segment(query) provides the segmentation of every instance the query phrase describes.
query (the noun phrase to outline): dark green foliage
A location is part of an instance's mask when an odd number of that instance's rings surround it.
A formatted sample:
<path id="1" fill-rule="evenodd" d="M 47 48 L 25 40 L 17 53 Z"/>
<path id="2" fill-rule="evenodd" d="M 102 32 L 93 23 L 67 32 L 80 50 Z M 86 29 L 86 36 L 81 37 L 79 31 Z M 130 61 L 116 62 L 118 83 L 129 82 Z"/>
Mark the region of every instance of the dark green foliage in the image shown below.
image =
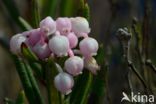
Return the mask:
<path id="1" fill-rule="evenodd" d="M 91 87 L 90 87 L 92 84 L 93 75 L 86 69 L 84 69 L 83 74 L 79 75 L 76 79 L 73 90 L 72 91 L 70 98 L 70 104 L 85 104 L 88 102 L 88 98 L 90 93 L 91 88 L 90 90 Z"/>
<path id="2" fill-rule="evenodd" d="M 21 91 L 18 95 L 16 101 L 16 103 L 14 104 L 25 104 L 25 96 L 24 91 Z"/>

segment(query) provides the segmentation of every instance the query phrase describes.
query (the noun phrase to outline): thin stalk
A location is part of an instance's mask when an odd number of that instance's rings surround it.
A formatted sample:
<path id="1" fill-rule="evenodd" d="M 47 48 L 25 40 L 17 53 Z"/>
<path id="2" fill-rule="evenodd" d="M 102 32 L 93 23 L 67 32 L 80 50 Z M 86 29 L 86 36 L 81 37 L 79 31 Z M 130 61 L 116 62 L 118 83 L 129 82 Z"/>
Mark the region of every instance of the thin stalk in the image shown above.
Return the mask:
<path id="1" fill-rule="evenodd" d="M 151 62 L 152 61 L 148 59 L 146 62 L 146 65 L 154 71 L 152 72 L 155 72 L 156 74 L 156 69 L 155 65 Z"/>
<path id="2" fill-rule="evenodd" d="M 42 64 L 44 71 L 45 69 L 45 74 L 46 86 L 47 90 L 48 100 L 49 103 L 47 104 L 59 104 L 60 103 L 59 98 L 59 93 L 55 87 L 54 84 L 54 79 L 58 72 L 57 73 L 57 68 L 55 63 L 53 62 L 54 61 L 49 59 L 46 63 Z"/>
<path id="3" fill-rule="evenodd" d="M 143 69 L 143 62 L 142 55 L 140 50 L 140 46 L 139 42 L 140 44 L 140 39 L 139 34 L 136 29 L 137 20 L 133 20 L 132 29 L 132 30 L 134 34 L 136 42 L 135 40 L 136 43 L 135 48 L 135 49 L 139 58 L 140 66 L 141 69 Z"/>
<path id="4" fill-rule="evenodd" d="M 143 85 L 145 89 L 146 88 L 147 90 L 147 86 L 144 80 L 141 75 L 140 75 L 135 67 L 132 63 L 133 62 L 128 62 L 128 65 L 135 74 L 139 79 Z"/>
<path id="5" fill-rule="evenodd" d="M 27 65 L 25 61 L 26 72 L 27 71 L 29 79 L 31 83 L 33 90 L 35 94 L 36 102 L 38 104 L 44 104 L 44 101 L 39 88 L 35 78 L 33 74 L 32 70 L 28 64 Z"/>

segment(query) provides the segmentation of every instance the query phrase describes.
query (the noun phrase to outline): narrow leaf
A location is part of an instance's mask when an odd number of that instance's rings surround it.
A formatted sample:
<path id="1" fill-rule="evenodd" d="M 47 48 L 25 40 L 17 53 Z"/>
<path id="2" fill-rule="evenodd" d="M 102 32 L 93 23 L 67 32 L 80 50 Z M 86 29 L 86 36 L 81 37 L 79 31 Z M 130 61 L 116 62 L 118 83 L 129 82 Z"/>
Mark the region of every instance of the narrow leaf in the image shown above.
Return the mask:
<path id="1" fill-rule="evenodd" d="M 59 1 L 57 0 L 44 0 L 44 9 L 43 13 L 44 11 L 44 16 L 52 16 L 50 17 L 55 18 L 56 14 L 56 11 L 58 4 Z"/>
<path id="2" fill-rule="evenodd" d="M 16 103 L 14 104 L 24 104 L 25 100 L 25 96 L 24 91 L 20 91 L 20 92 L 16 100 Z"/>
<path id="3" fill-rule="evenodd" d="M 40 14 L 39 5 L 39 1 L 37 0 L 31 0 L 31 5 L 32 9 L 31 14 L 32 12 L 32 21 L 31 19 L 32 23 L 32 26 L 36 28 L 39 26 L 40 18 Z"/>
<path id="4" fill-rule="evenodd" d="M 89 22 L 90 16 L 90 10 L 88 4 L 85 0 L 80 0 L 79 3 L 80 1 L 79 9 L 78 7 L 77 15 L 80 16 L 85 17 Z"/>
<path id="5" fill-rule="evenodd" d="M 33 74 L 32 70 L 28 64 L 25 64 L 26 70 L 30 81 L 35 95 L 36 103 L 39 104 L 44 104 L 44 101 L 39 88 L 36 80 Z"/>
<path id="6" fill-rule="evenodd" d="M 35 62 L 39 61 L 38 60 L 37 56 L 28 48 L 30 47 L 27 47 L 25 43 L 22 43 L 21 47 L 21 51 L 24 57 L 30 61 Z"/>
<path id="7" fill-rule="evenodd" d="M 104 65 L 104 60 L 105 56 L 103 44 L 102 43 L 99 47 L 97 54 L 95 57 L 96 60 L 99 65 Z"/>
<path id="8" fill-rule="evenodd" d="M 76 80 L 76 82 L 74 86 L 73 90 L 71 94 L 70 101 L 71 104 L 87 104 L 87 101 L 90 93 L 90 89 L 92 84 L 92 78 L 93 78 L 92 74 L 87 70 L 85 68 L 83 74 L 78 76 Z"/>
<path id="9" fill-rule="evenodd" d="M 32 28 L 28 22 L 24 19 L 21 17 L 19 17 L 19 20 L 27 30 L 31 30 Z"/>
<path id="10" fill-rule="evenodd" d="M 29 77 L 25 68 L 25 66 L 22 60 L 16 56 L 14 55 L 12 55 L 12 57 L 16 66 L 17 71 L 20 78 L 22 84 L 27 98 L 30 104 L 35 104 L 36 100 L 35 102 L 35 97 L 33 89 L 31 83 L 29 79 Z"/>
<path id="11" fill-rule="evenodd" d="M 74 7 L 74 0 L 61 0 L 60 11 L 60 15 L 64 17 L 67 16 L 67 17 L 70 16 L 68 17 L 73 16 L 74 12 L 74 9 L 77 9 L 75 8 Z"/>
<path id="12" fill-rule="evenodd" d="M 59 93 L 55 87 L 54 84 L 54 78 L 57 74 L 58 73 L 57 70 L 56 66 L 52 59 L 49 59 L 44 70 L 47 72 L 45 72 L 46 76 L 45 75 L 46 79 L 46 85 L 47 89 L 48 97 L 49 104 L 59 104 Z M 45 67 L 45 64 L 44 65 Z"/>
<path id="13" fill-rule="evenodd" d="M 91 86 L 93 86 L 92 89 L 92 93 L 90 97 L 92 102 L 94 103 L 101 104 L 103 99 L 101 98 L 104 98 L 106 89 L 106 83 L 107 85 L 106 81 L 107 79 L 106 78 L 108 73 L 107 72 L 107 68 L 103 66 L 101 66 L 101 68 L 97 75 L 95 76 L 94 77 L 93 85 Z"/>
<path id="14" fill-rule="evenodd" d="M 2 0 L 2 2 L 6 8 L 11 17 L 9 17 L 13 19 L 11 20 L 17 23 L 16 24 L 23 30 L 26 30 L 25 26 L 20 22 L 18 18 L 19 18 L 20 14 L 18 10 L 14 0 Z"/>

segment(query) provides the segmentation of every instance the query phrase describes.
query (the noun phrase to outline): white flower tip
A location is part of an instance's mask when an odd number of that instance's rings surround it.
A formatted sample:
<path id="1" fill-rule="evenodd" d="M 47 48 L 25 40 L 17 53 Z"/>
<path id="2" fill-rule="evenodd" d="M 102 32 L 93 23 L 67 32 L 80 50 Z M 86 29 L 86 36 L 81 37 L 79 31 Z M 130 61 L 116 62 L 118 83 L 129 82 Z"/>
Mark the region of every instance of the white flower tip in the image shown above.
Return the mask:
<path id="1" fill-rule="evenodd" d="M 85 64 L 85 68 L 86 68 L 92 72 L 92 73 L 96 75 L 98 70 L 100 70 L 100 66 L 97 64 L 96 60 L 92 57 L 87 57 L 89 58 L 84 58 Z"/>

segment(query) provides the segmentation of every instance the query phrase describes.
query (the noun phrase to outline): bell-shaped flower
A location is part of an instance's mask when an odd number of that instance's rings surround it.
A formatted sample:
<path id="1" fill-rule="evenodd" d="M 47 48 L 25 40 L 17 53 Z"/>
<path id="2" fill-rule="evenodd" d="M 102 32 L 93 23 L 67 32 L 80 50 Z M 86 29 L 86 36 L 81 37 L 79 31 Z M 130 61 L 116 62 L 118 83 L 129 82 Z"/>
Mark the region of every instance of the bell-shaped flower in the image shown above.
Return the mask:
<path id="1" fill-rule="evenodd" d="M 51 54 L 51 52 L 49 48 L 47 43 L 42 40 L 40 41 L 36 44 L 36 45 L 32 47 L 33 52 L 39 57 L 37 58 L 44 60 L 42 59 L 48 58 Z"/>
<path id="2" fill-rule="evenodd" d="M 54 79 L 54 84 L 58 91 L 59 91 L 63 94 L 67 94 L 66 95 L 70 93 L 72 90 L 72 88 L 74 84 L 74 80 L 72 76 L 64 72 L 62 72 L 58 74 Z"/>
<path id="3" fill-rule="evenodd" d="M 61 36 L 57 35 L 55 36 L 53 36 L 49 41 L 49 47 L 52 52 L 58 56 L 66 56 L 68 52 L 69 48 L 69 42 L 67 37 L 63 36 L 59 35 Z"/>
<path id="4" fill-rule="evenodd" d="M 84 38 L 84 39 L 80 41 L 79 47 L 82 54 L 83 55 L 86 57 L 88 57 L 96 55 L 97 53 L 98 47 L 99 49 L 98 43 L 94 38 L 88 37 L 89 38 Z"/>
<path id="5" fill-rule="evenodd" d="M 51 35 L 51 34 L 55 33 L 56 29 L 56 24 L 54 20 L 49 16 L 47 17 L 40 22 L 40 26 L 41 30 L 42 31 L 47 34 L 47 36 Z"/>
<path id="6" fill-rule="evenodd" d="M 10 49 L 12 53 L 16 54 L 20 54 L 21 52 L 21 48 L 22 42 L 23 44 L 26 40 L 26 37 L 21 34 L 17 34 L 13 36 L 12 37 L 10 41 Z"/>
<path id="7" fill-rule="evenodd" d="M 59 18 L 56 20 L 56 24 L 57 32 L 58 30 L 61 34 L 62 35 L 66 35 L 70 33 L 71 31 L 72 25 L 71 27 L 71 22 L 69 18 Z"/>
<path id="8" fill-rule="evenodd" d="M 76 47 L 78 43 L 78 39 L 76 35 L 72 32 L 68 34 L 67 37 L 69 41 L 70 47 L 71 48 L 75 48 Z"/>
<path id="9" fill-rule="evenodd" d="M 42 33 L 39 27 L 38 29 L 34 29 L 21 33 L 29 39 L 27 39 L 27 43 L 29 46 L 33 46 L 40 41 L 42 37 L 44 37 L 43 31 Z"/>
<path id="10" fill-rule="evenodd" d="M 79 37 L 86 37 L 86 35 L 90 32 L 89 23 L 88 22 L 85 18 L 81 17 L 77 17 L 75 18 L 71 18 L 72 27 L 72 31 Z"/>
<path id="11" fill-rule="evenodd" d="M 95 59 L 96 58 L 91 57 L 87 57 L 87 59 L 85 56 L 84 61 L 84 67 L 86 68 L 94 74 L 97 74 L 97 71 L 101 69 L 100 68 Z"/>
<path id="12" fill-rule="evenodd" d="M 77 56 L 73 56 L 69 58 L 65 61 L 65 69 L 66 71 L 74 76 L 81 74 L 84 67 L 84 63 L 83 59 Z"/>

